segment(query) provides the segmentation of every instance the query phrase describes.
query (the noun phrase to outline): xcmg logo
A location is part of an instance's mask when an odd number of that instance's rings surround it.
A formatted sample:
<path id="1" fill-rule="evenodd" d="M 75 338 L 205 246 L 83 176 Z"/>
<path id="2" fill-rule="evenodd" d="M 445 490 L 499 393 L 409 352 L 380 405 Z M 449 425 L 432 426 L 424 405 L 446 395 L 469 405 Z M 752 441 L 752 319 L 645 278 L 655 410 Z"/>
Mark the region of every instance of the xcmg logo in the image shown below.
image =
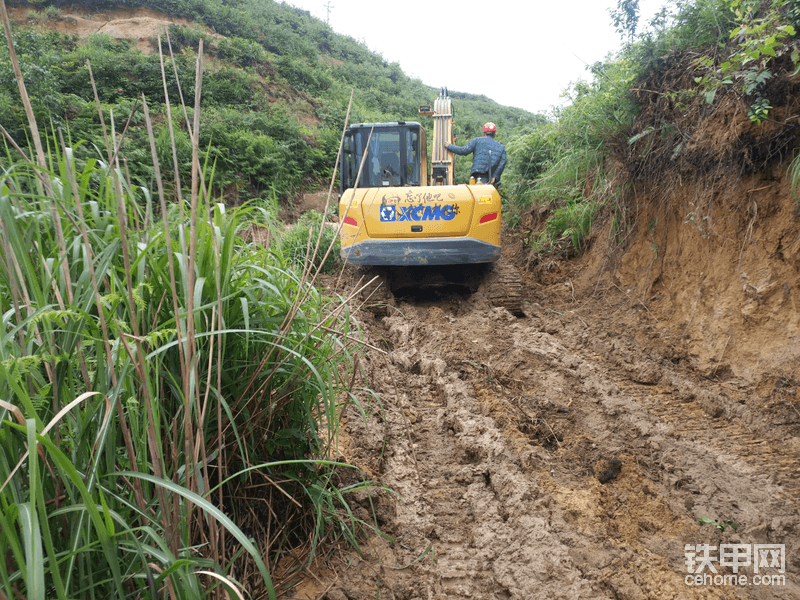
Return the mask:
<path id="1" fill-rule="evenodd" d="M 424 221 L 435 221 L 440 220 L 451 221 L 458 213 L 458 205 L 417 205 L 407 206 L 383 205 L 380 210 L 380 218 L 381 222 Z"/>

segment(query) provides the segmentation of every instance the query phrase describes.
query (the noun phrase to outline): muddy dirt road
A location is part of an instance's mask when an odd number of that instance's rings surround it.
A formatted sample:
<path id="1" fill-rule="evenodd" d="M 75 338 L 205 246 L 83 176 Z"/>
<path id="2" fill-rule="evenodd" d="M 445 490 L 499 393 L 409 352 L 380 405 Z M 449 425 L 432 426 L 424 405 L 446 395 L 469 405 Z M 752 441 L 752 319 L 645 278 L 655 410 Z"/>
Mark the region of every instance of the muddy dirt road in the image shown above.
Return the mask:
<path id="1" fill-rule="evenodd" d="M 356 314 L 374 347 L 361 364 L 364 379 L 382 398 L 363 397 L 368 414 L 347 410 L 344 456 L 397 493 L 389 500 L 377 493 L 360 495 L 356 513 L 367 521 L 373 513 L 390 540 L 373 537 L 364 547 L 364 557 L 330 565 L 336 573 L 310 597 L 359 600 L 370 598 L 418 599 L 651 598 L 800 598 L 800 407 L 794 382 L 782 380 L 756 386 L 697 373 L 690 359 L 647 310 L 613 287 L 574 288 L 568 269 L 540 281 L 527 280 L 523 317 L 487 305 L 480 297 L 401 300 L 382 318 L 360 309 Z M 700 525 L 704 517 L 720 523 Z"/>

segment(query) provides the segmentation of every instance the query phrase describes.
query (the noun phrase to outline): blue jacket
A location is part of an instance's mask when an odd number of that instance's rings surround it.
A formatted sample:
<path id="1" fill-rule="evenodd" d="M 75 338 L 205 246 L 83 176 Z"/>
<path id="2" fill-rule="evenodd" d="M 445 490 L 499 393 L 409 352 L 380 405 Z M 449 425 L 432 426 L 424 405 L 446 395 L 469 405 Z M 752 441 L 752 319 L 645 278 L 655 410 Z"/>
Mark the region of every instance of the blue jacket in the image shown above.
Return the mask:
<path id="1" fill-rule="evenodd" d="M 506 151 L 504 145 L 489 136 L 475 137 L 464 147 L 457 146 L 452 144 L 448 145 L 447 149 L 451 152 L 460 155 L 467 155 L 474 152 L 471 173 L 478 173 L 489 174 L 489 176 L 495 178 L 498 184 L 506 163 Z"/>

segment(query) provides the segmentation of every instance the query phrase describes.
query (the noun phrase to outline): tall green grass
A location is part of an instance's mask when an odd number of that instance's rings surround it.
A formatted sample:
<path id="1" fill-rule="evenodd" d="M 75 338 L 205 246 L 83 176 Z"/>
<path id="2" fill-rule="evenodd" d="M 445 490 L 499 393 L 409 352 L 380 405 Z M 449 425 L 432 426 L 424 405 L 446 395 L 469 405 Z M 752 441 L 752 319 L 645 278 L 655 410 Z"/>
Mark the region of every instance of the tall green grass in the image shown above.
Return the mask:
<path id="1" fill-rule="evenodd" d="M 551 241 L 568 240 L 574 251 L 579 253 L 582 249 L 583 241 L 590 233 L 593 220 L 599 208 L 599 202 L 590 200 L 586 200 L 582 202 L 571 202 L 555 210 L 553 214 L 546 223 L 545 232 Z"/>
<path id="2" fill-rule="evenodd" d="M 645 31 L 635 36 L 633 30 L 623 28 L 623 34 L 631 36 L 632 40 L 624 44 L 619 51 L 590 66 L 591 80 L 572 83 L 565 93 L 571 101 L 566 107 L 554 109 L 550 122 L 538 125 L 515 137 L 508 145 L 509 167 L 506 179 L 513 202 L 508 216 L 512 225 L 520 222 L 522 213 L 535 204 L 552 207 L 552 217 L 544 229 L 531 238 L 535 250 L 546 250 L 558 245 L 559 240 L 569 239 L 571 247 L 578 251 L 584 247 L 583 241 L 590 230 L 594 216 L 607 208 L 614 215 L 612 229 L 619 235 L 628 219 L 619 201 L 626 194 L 620 181 L 615 180 L 607 159 L 614 144 L 623 144 L 628 127 L 634 123 L 640 109 L 631 91 L 651 69 L 663 69 L 669 54 L 689 48 L 699 48 L 697 56 L 712 55 L 728 41 L 730 31 L 736 26 L 734 3 L 723 0 L 678 0 L 664 5 Z M 676 93 L 697 94 L 696 90 L 676 90 Z"/>
<path id="3" fill-rule="evenodd" d="M 557 246 L 560 240 L 568 239 L 574 251 L 583 249 L 583 241 L 590 231 L 594 216 L 612 199 L 609 168 L 607 164 L 610 142 L 631 124 L 637 113 L 637 108 L 629 97 L 630 87 L 636 76 L 636 65 L 624 57 L 592 65 L 593 82 L 576 82 L 571 88 L 572 104 L 556 111 L 551 122 L 536 126 L 509 144 L 510 168 L 509 181 L 514 202 L 510 215 L 512 225 L 519 222 L 521 213 L 534 204 L 552 206 L 552 215 L 544 230 L 533 237 L 535 250 L 544 250 Z"/>
<path id="4" fill-rule="evenodd" d="M 179 217 L 172 219 L 161 181 L 152 124 L 143 98 L 158 189 L 154 192 L 129 185 L 116 153 L 120 143 L 117 124 L 111 123 L 103 156 L 80 162 L 62 131 L 51 131 L 46 149 L 39 144 L 37 123 L 30 121 L 35 158 L 26 155 L 8 136 L 0 169 L 0 546 L 0 598 L 195 598 L 251 595 L 277 597 L 271 573 L 286 550 L 313 551 L 330 531 L 343 531 L 354 543 L 357 526 L 343 495 L 368 483 L 339 491 L 330 484 L 334 463 L 339 403 L 354 401 L 347 388 L 357 348 L 345 302 L 326 299 L 312 286 L 314 273 L 297 273 L 281 255 L 243 241 L 238 234 L 253 208 L 230 209 L 208 197 L 214 168 L 201 164 L 197 121 L 184 124 L 193 142 L 192 192 L 177 200 Z M 200 115 L 202 44 L 197 67 L 195 116 Z M 29 103 L 20 81 L 22 103 Z"/>

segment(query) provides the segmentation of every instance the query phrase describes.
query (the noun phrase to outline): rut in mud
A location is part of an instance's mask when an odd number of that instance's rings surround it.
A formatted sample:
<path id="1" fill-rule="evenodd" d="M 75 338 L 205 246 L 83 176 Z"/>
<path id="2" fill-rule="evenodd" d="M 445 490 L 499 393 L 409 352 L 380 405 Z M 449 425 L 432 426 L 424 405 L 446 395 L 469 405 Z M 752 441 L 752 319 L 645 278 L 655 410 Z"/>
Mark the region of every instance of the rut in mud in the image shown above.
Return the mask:
<path id="1" fill-rule="evenodd" d="M 373 515 L 390 539 L 370 538 L 363 556 L 338 565 L 327 587 L 310 596 L 334 600 L 371 598 L 444 599 L 800 597 L 798 501 L 800 497 L 800 407 L 793 382 L 784 382 L 760 397 L 744 382 L 700 376 L 686 355 L 640 303 L 633 303 L 615 287 L 577 292 L 567 276 L 553 277 L 551 286 L 527 286 L 524 316 L 516 317 L 477 298 L 450 297 L 433 303 L 400 301 L 384 318 L 356 312 L 373 347 L 361 365 L 364 380 L 381 398 L 362 397 L 369 413 L 347 410 L 344 457 L 393 490 L 396 496 L 362 494 L 356 514 L 368 521 Z M 687 585 L 686 544 L 737 544 L 785 544 L 785 568 L 762 566 L 758 574 L 783 577 L 776 586 Z M 737 530 L 699 524 L 701 517 L 735 522 Z M 752 581 L 753 566 L 737 569 Z M 732 574 L 732 568 L 715 565 L 720 574 Z"/>

